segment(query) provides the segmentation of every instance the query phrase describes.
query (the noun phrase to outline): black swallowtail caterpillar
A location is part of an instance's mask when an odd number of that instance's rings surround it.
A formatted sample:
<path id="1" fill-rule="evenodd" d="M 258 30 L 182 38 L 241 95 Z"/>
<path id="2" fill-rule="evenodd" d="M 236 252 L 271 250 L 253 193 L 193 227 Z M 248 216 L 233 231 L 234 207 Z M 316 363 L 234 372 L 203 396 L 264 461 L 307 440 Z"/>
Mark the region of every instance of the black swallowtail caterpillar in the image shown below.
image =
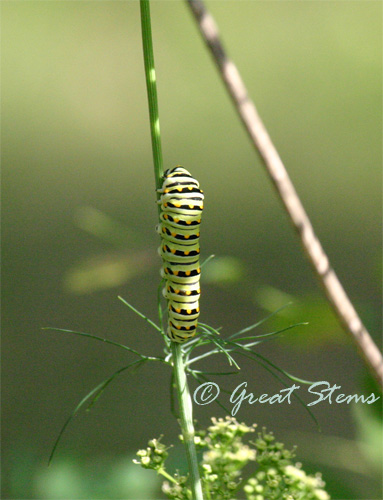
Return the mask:
<path id="1" fill-rule="evenodd" d="M 168 324 L 167 335 L 173 342 L 183 342 L 194 336 L 196 331 L 199 314 L 200 281 L 199 246 L 199 230 L 204 199 L 203 192 L 199 187 L 198 181 L 194 179 L 188 171 L 180 166 L 165 171 L 163 181 L 162 188 L 157 191 L 162 194 L 158 202 L 161 206 L 160 221 L 157 230 L 162 239 L 159 252 L 163 260 L 163 268 L 160 273 L 167 280 L 162 293 L 168 301 Z"/>

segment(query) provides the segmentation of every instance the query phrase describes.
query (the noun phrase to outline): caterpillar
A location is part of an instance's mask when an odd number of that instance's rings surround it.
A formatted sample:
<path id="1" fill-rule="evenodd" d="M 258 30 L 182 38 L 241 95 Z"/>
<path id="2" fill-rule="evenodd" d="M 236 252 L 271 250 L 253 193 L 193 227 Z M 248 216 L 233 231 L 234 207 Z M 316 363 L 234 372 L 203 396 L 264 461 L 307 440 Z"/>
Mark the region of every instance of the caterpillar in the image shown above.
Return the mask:
<path id="1" fill-rule="evenodd" d="M 160 223 L 157 227 L 157 231 L 161 236 L 161 245 L 159 249 L 159 253 L 163 260 L 163 267 L 160 274 L 166 279 L 163 295 L 168 300 L 168 322 L 167 335 L 172 341 L 180 343 L 186 341 L 195 335 L 200 311 L 199 307 L 200 289 L 199 238 L 200 234 L 199 229 L 203 207 L 204 196 L 199 184 L 186 169 L 179 165 L 164 172 L 162 188 L 157 190 L 161 195 L 158 203 L 161 207 L 160 218 Z"/>

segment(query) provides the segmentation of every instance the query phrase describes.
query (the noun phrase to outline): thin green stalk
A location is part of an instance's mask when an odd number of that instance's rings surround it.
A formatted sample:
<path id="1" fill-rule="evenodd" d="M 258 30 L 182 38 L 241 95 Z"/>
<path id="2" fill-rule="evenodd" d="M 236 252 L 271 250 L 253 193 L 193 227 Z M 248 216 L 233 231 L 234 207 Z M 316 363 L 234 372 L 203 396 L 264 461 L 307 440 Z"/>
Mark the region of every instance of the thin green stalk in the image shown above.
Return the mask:
<path id="1" fill-rule="evenodd" d="M 156 472 L 159 474 L 160 474 L 171 482 L 177 484 L 177 480 L 172 476 L 166 472 L 163 468 L 161 468 Z"/>
<path id="2" fill-rule="evenodd" d="M 190 477 L 193 500 L 203 500 L 202 487 L 200 478 L 194 438 L 195 434 L 194 429 L 192 411 L 193 410 L 191 397 L 188 386 L 185 368 L 183 361 L 181 345 L 172 341 L 172 352 L 174 363 L 174 375 L 176 383 L 179 406 L 180 417 L 183 439 L 186 451 L 189 468 Z"/>
<path id="3" fill-rule="evenodd" d="M 163 164 L 160 131 L 158 104 L 157 94 L 156 79 L 151 28 L 150 9 L 149 0 L 140 0 L 142 36 L 145 72 L 149 111 L 153 158 L 156 186 L 157 190 L 161 187 L 163 174 Z"/>
<path id="4" fill-rule="evenodd" d="M 194 440 L 194 430 L 192 414 L 192 401 L 189 390 L 183 360 L 181 344 L 172 342 L 172 350 L 174 377 L 176 383 L 180 417 L 180 423 L 186 451 L 189 469 L 190 479 L 190 486 L 193 500 L 203 500 L 201 480 L 200 480 L 196 450 Z M 160 132 L 155 68 L 154 64 L 153 47 L 151 29 L 149 0 L 140 0 L 142 33 L 145 71 L 148 99 L 154 168 L 156 185 L 157 189 L 161 188 L 163 173 L 163 165 Z"/>

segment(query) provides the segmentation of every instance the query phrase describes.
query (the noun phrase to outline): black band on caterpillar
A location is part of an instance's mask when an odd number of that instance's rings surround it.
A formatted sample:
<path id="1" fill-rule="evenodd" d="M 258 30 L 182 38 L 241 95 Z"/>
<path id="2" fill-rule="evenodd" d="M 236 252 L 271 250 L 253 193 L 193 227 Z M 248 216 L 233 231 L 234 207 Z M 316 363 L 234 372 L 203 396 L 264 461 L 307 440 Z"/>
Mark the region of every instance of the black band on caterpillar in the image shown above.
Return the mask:
<path id="1" fill-rule="evenodd" d="M 161 236 L 162 240 L 159 252 L 163 260 L 162 276 L 166 279 L 166 283 L 163 294 L 168 301 L 168 325 L 167 334 L 170 339 L 176 342 L 183 342 L 191 338 L 195 335 L 199 314 L 199 301 L 200 293 L 199 278 L 200 274 L 199 255 L 199 228 L 203 206 L 204 195 L 197 182 L 188 171 L 180 166 L 165 171 L 162 186 L 158 191 L 161 195 L 159 202 L 161 206 L 160 223 L 157 227 L 157 231 Z"/>

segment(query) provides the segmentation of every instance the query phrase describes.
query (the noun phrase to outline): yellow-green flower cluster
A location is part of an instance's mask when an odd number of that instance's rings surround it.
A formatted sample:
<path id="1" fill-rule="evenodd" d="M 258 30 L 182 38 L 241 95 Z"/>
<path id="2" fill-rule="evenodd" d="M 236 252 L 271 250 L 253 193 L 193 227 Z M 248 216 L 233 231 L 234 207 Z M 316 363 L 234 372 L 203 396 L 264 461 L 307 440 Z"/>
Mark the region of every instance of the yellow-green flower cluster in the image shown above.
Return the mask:
<path id="1" fill-rule="evenodd" d="M 205 431 L 198 432 L 195 438 L 195 445 L 203 450 L 200 468 L 204 498 L 212 500 L 235 500 L 243 497 L 243 491 L 247 500 L 330 500 L 329 496 L 324 489 L 324 482 L 319 474 L 314 476 L 308 475 L 301 469 L 301 464 L 293 464 L 294 450 L 286 450 L 283 444 L 276 441 L 272 433 L 262 429 L 253 441 L 243 442 L 246 435 L 255 432 L 256 424 L 250 427 L 243 423 L 239 423 L 232 417 L 212 419 L 212 425 Z M 134 461 L 146 468 L 154 469 L 168 479 L 163 484 L 163 491 L 170 500 L 191 500 L 191 492 L 188 486 L 188 477 L 176 474 L 172 476 L 165 471 L 164 461 L 167 455 L 167 448 L 156 439 L 149 441 L 149 447 L 136 453 L 141 459 Z M 244 467 L 253 464 L 249 478 L 243 479 Z"/>
<path id="2" fill-rule="evenodd" d="M 329 500 L 330 498 L 326 491 L 323 489 L 324 485 L 320 475 L 312 476 L 306 474 L 301 468 L 300 464 L 293 465 L 291 460 L 294 456 L 294 451 L 285 450 L 283 444 L 276 442 L 272 433 L 268 433 L 263 429 L 258 438 L 253 444 L 257 451 L 257 460 L 259 467 L 256 472 L 246 483 L 244 490 L 247 500 Z"/>
<path id="3" fill-rule="evenodd" d="M 140 465 L 144 468 L 150 469 L 157 470 L 164 468 L 164 463 L 168 455 L 167 448 L 164 444 L 160 442 L 161 438 L 157 439 L 153 439 L 148 442 L 148 448 L 140 450 L 136 453 L 140 460 L 135 459 L 133 462 Z"/>
<path id="4" fill-rule="evenodd" d="M 164 481 L 162 485 L 162 490 L 164 494 L 166 494 L 169 499 L 174 500 L 191 500 L 191 493 L 187 485 L 188 477 L 175 474 L 174 478 L 175 482 Z"/>
<path id="5" fill-rule="evenodd" d="M 297 466 L 290 465 L 279 471 L 274 468 L 270 468 L 264 471 L 260 471 L 253 477 L 249 479 L 244 487 L 247 500 L 329 500 L 330 498 L 327 492 L 322 489 L 324 484 L 320 476 L 309 476 Z"/>
<path id="6" fill-rule="evenodd" d="M 197 437 L 196 444 L 204 448 L 202 467 L 202 481 L 208 498 L 227 500 L 235 499 L 237 495 L 237 491 L 241 481 L 240 477 L 243 469 L 250 461 L 255 461 L 257 452 L 242 441 L 243 436 L 254 431 L 255 425 L 250 427 L 243 423 L 238 423 L 233 417 L 225 417 L 227 418 L 212 419 L 212 425 L 208 427 L 207 432 L 201 432 L 197 433 Z"/>

